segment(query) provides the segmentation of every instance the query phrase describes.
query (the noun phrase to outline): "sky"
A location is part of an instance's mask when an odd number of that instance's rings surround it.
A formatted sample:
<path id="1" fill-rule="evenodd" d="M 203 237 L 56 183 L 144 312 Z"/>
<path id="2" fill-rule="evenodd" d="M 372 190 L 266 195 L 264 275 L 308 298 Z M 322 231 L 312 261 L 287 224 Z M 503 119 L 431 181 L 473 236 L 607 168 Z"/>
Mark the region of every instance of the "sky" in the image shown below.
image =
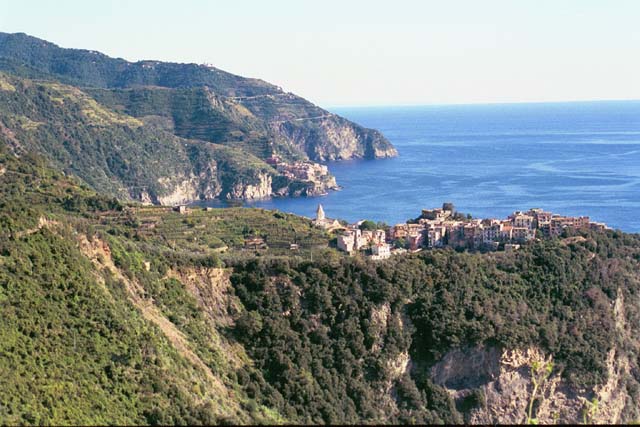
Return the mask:
<path id="1" fill-rule="evenodd" d="M 92 49 L 129 60 L 151 59 L 180 62 L 208 63 L 235 74 L 263 79 L 326 107 L 340 106 L 400 105 L 628 99 L 640 99 L 640 0 L 328 0 L 188 0 L 174 1 L 0 0 L 0 32 L 26 32 L 65 47 Z"/>

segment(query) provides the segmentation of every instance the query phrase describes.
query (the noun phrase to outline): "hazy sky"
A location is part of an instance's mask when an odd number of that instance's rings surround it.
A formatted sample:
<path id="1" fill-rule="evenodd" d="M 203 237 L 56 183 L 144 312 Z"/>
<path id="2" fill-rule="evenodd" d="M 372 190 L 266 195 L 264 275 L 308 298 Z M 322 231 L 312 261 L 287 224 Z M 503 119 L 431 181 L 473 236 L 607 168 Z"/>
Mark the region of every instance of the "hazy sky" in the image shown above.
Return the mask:
<path id="1" fill-rule="evenodd" d="M 384 0 L 323 0 L 319 1 L 293 0 L 166 1 L 156 0 L 104 1 L 72 0 L 66 1 L 0 0 L 0 32 L 23 32 L 46 39 L 62 46 L 92 49 L 130 60 L 153 59 L 183 62 L 210 63 L 229 72 L 264 79 L 325 106 L 615 99 L 640 99 L 640 0 Z"/>

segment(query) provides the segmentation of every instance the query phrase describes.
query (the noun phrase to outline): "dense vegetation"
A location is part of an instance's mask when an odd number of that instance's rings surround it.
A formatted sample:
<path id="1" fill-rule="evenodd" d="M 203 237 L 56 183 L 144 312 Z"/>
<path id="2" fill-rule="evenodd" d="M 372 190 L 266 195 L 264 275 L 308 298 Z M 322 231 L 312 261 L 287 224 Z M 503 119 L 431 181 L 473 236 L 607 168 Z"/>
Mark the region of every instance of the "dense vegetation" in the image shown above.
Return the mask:
<path id="1" fill-rule="evenodd" d="M 617 232 L 589 233 L 533 243 L 514 253 L 470 254 L 441 249 L 376 263 L 345 257 L 326 246 L 330 239 L 306 220 L 277 212 L 237 208 L 208 210 L 193 208 L 187 215 L 156 207 L 129 207 L 99 195 L 46 166 L 41 159 L 28 155 L 19 159 L 2 149 L 0 155 L 0 308 L 4 321 L 0 330 L 2 384 L 0 419 L 6 423 L 197 423 L 240 421 L 335 423 L 384 422 L 462 422 L 466 411 L 481 401 L 455 401 L 430 377 L 430 367 L 450 349 L 480 344 L 508 348 L 536 346 L 553 355 L 557 370 L 575 387 L 589 389 L 607 380 L 606 355 L 613 346 L 627 353 L 634 364 L 626 385 L 632 398 L 638 401 L 637 337 L 619 332 L 611 306 L 620 295 L 625 299 L 625 323 L 640 324 L 639 285 L 640 237 Z M 217 290 L 201 280 L 224 264 L 231 268 L 230 287 Z M 79 245 L 79 236 L 108 245 L 109 252 L 92 259 Z M 256 236 L 266 239 L 267 249 L 244 249 L 244 239 Z M 628 419 L 637 418 L 637 406 L 627 408 Z M 301 252 L 291 252 L 287 244 L 298 241 Z M 185 338 L 177 342 L 172 330 Z M 110 270 L 104 257 L 114 260 Z M 411 369 L 403 368 L 410 357 Z"/>
<path id="2" fill-rule="evenodd" d="M 462 254 L 447 250 L 431 251 L 418 256 L 405 257 L 374 265 L 351 259 L 300 263 L 288 260 L 266 261 L 254 260 L 235 266 L 236 273 L 232 278 L 237 294 L 248 311 L 237 322 L 236 333 L 257 363 L 267 382 L 283 394 L 285 404 L 279 409 L 306 422 L 347 423 L 384 420 L 390 411 L 386 390 L 394 389 L 399 411 L 395 422 L 458 422 L 462 420 L 445 392 L 430 380 L 429 369 L 448 349 L 484 344 L 507 348 L 525 348 L 534 344 L 553 356 L 564 376 L 573 386 L 590 388 L 606 381 L 607 373 L 605 363 L 609 349 L 623 343 L 632 358 L 637 360 L 637 338 L 624 335 L 612 335 L 616 329 L 612 308 L 614 300 L 621 294 L 627 302 L 626 321 L 637 325 L 640 320 L 639 292 L 637 270 L 640 257 L 640 237 L 614 232 L 608 234 L 586 234 L 568 245 L 556 240 L 537 243 L 516 254 Z M 391 376 L 388 363 L 407 351 L 414 366 L 410 372 Z M 640 377 L 636 375 L 630 382 L 637 402 Z M 388 320 L 380 322 L 380 313 L 386 305 L 390 312 Z"/>
<path id="3" fill-rule="evenodd" d="M 202 255 L 180 247 L 170 255 L 157 253 L 136 234 L 137 225 L 128 208 L 117 201 L 97 194 L 48 167 L 42 159 L 27 155 L 19 159 L 0 146 L 0 269 L 0 310 L 3 320 L 0 326 L 0 424 L 204 424 L 253 421 L 274 422 L 280 418 L 277 414 L 252 402 L 238 387 L 233 366 L 244 363 L 242 349 L 223 356 L 219 331 L 180 281 L 165 274 L 170 267 L 214 267 L 220 264 L 214 254 Z M 82 247 L 83 236 L 108 242 L 109 252 L 92 261 L 104 263 L 106 255 L 113 260 L 114 269 L 96 269 Z M 130 287 L 142 283 L 144 297 L 172 326 L 167 330 L 162 323 L 150 320 L 149 313 L 130 293 Z M 170 333 L 173 327 L 186 337 L 186 349 L 178 345 Z M 145 259 L 154 264 L 152 272 L 144 268 Z M 189 356 L 191 350 L 196 354 L 196 364 Z M 149 251 L 143 254 L 138 247 L 144 247 Z"/>
<path id="4" fill-rule="evenodd" d="M 18 153 L 35 152 L 48 157 L 56 167 L 81 178 L 95 190 L 124 199 L 147 199 L 155 202 L 172 193 L 186 181 L 188 185 L 184 192 L 186 197 L 203 198 L 225 197 L 238 184 L 255 184 L 258 173 L 275 175 L 275 171 L 263 161 L 242 149 L 180 138 L 153 125 L 148 125 L 133 117 L 115 112 L 103 106 L 78 89 L 55 83 L 36 82 L 0 74 L 0 138 Z M 290 183 L 286 181 L 281 184 L 285 187 Z"/>

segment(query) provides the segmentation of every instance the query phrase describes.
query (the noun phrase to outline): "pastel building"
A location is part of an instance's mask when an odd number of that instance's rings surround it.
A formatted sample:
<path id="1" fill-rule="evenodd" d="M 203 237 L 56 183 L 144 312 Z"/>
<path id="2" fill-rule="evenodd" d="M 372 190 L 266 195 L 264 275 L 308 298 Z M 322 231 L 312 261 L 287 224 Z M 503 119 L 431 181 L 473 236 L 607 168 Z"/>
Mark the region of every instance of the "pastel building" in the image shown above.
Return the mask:
<path id="1" fill-rule="evenodd" d="M 372 254 L 371 259 L 376 260 L 381 260 L 389 258 L 391 255 L 391 246 L 386 243 L 376 243 L 371 248 Z"/>

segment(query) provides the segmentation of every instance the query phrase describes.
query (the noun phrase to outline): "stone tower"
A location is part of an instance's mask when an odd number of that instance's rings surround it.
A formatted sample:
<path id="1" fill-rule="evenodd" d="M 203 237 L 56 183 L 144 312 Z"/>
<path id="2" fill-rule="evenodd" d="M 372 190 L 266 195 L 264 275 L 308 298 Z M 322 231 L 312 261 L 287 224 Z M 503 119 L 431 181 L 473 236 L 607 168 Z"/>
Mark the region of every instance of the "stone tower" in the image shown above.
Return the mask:
<path id="1" fill-rule="evenodd" d="M 316 221 L 320 222 L 325 220 L 325 214 L 323 208 L 321 204 L 319 204 L 316 213 Z"/>

